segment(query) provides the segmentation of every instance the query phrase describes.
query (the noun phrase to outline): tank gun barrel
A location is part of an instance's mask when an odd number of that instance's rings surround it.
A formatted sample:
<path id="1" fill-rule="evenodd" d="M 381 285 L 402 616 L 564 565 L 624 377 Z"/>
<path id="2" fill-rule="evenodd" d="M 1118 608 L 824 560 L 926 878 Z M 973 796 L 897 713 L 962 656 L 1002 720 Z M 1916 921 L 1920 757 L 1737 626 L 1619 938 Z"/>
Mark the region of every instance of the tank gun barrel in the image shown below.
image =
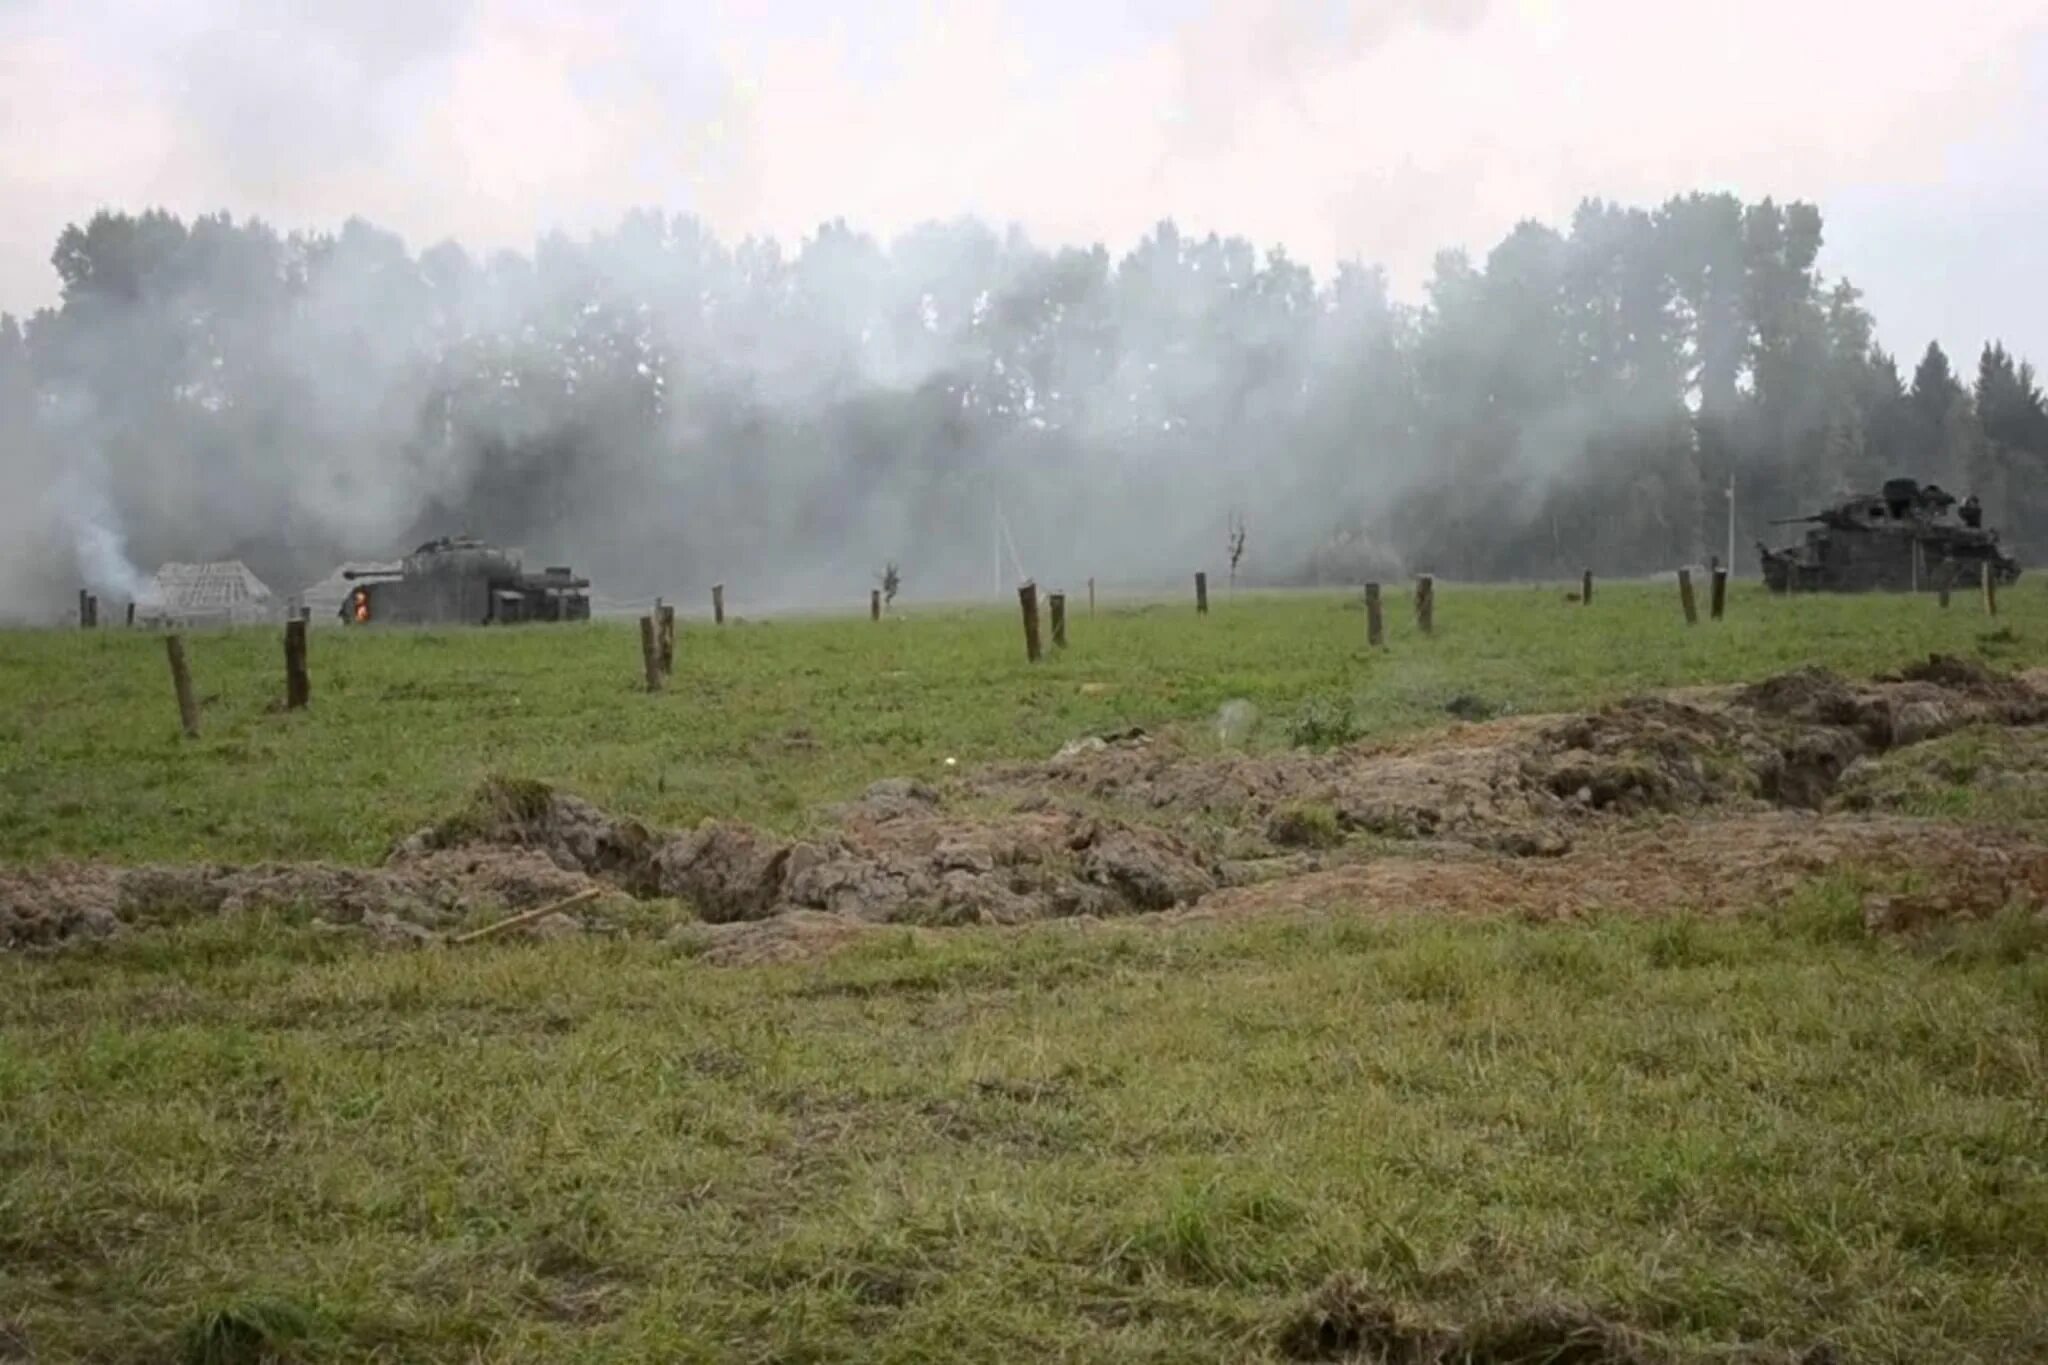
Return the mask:
<path id="1" fill-rule="evenodd" d="M 1769 520 L 1768 525 L 1785 525 L 1819 523 L 1825 522 L 1828 518 L 1826 514 L 1812 514 L 1803 516 Z"/>
<path id="2" fill-rule="evenodd" d="M 400 578 L 404 575 L 399 570 L 343 570 L 342 577 L 349 581 L 366 580 L 387 580 Z"/>

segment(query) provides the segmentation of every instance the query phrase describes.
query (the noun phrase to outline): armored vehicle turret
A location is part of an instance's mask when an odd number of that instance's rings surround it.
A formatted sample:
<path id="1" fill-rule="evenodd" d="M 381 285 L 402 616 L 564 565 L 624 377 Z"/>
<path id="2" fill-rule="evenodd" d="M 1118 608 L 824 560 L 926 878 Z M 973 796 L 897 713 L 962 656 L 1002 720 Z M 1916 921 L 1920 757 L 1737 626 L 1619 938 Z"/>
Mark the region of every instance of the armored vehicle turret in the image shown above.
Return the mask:
<path id="1" fill-rule="evenodd" d="M 1981 509 L 1974 495 L 1961 503 L 1937 486 L 1905 478 L 1887 479 L 1880 494 L 1852 496 L 1815 514 L 1776 521 L 1772 525 L 1808 525 L 1802 543 L 1775 551 L 1759 541 L 1764 580 L 1772 591 L 1922 591 L 1979 581 L 1987 564 L 1998 585 L 2011 585 L 2019 576 L 2020 564 L 1999 548 L 1997 532 L 1983 528 Z"/>
<path id="2" fill-rule="evenodd" d="M 397 571 L 349 572 L 344 576 L 357 583 L 344 600 L 340 612 L 345 623 L 476 624 L 587 620 L 590 614 L 589 579 L 574 576 L 567 567 L 550 567 L 538 574 L 524 573 L 518 555 L 471 537 L 457 536 L 428 541 L 403 559 Z"/>

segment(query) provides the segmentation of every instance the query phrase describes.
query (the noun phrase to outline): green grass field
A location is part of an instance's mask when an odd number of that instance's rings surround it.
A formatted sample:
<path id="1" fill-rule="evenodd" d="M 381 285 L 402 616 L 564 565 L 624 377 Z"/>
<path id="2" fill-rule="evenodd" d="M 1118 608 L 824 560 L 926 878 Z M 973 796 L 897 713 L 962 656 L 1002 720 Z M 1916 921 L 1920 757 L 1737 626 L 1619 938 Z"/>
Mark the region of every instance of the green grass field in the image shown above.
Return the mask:
<path id="1" fill-rule="evenodd" d="M 1462 694 L 1519 712 L 1578 708 L 1647 688 L 1754 678 L 1812 661 L 1863 674 L 1945 649 L 2015 666 L 2048 663 L 2048 595 L 2023 589 L 2006 593 L 1996 630 L 1967 594 L 1945 613 L 1928 597 L 1772 599 L 1753 585 L 1733 592 L 1727 620 L 1685 628 L 1672 586 L 1602 585 L 1590 610 L 1567 605 L 1557 587 L 1440 589 L 1434 638 L 1419 637 L 1402 601 L 1389 601 L 1389 648 L 1368 653 L 1359 603 L 1336 594 L 1243 595 L 1199 619 L 1186 604 L 1111 607 L 1072 619 L 1070 649 L 1034 668 L 1025 663 L 1015 611 L 914 612 L 880 625 L 854 618 L 681 628 L 673 685 L 657 697 L 645 694 L 636 629 L 625 623 L 504 631 L 315 631 L 310 648 L 314 698 L 309 712 L 283 713 L 282 646 L 274 630 L 193 634 L 187 644 L 204 718 L 198 743 L 181 739 L 161 639 L 148 632 L 18 632 L 0 635 L 0 846 L 14 860 L 55 856 L 177 860 L 328 857 L 372 862 L 397 838 L 447 813 L 488 774 L 539 778 L 661 825 L 687 825 L 711 815 L 791 828 L 881 776 L 935 774 L 949 755 L 963 764 L 1048 755 L 1073 736 L 1116 726 L 1206 725 L 1223 701 L 1244 697 L 1262 713 L 1254 744 L 1283 744 L 1304 707 L 1347 707 L 1365 736 L 1445 724 L 1445 703 Z"/>
<path id="2" fill-rule="evenodd" d="M 1738 918 L 1615 913 L 1567 924 L 1346 911 L 1166 927 L 1150 919 L 876 935 L 834 956 L 783 966 L 717 968 L 654 935 L 393 952 L 277 912 L 187 920 L 48 956 L 0 953 L 0 1361 L 1263 1360 L 1300 1352 L 1330 1283 L 1379 1308 L 1323 1337 L 1406 1360 L 1576 1361 L 1558 1321 L 1613 1323 L 1650 1359 L 1791 1361 L 1824 1342 L 1845 1361 L 2048 1359 L 2048 926 L 2025 909 L 1907 939 L 1866 932 L 1856 877 L 1831 875 Z M 1367 654 L 1360 610 L 1334 595 L 1242 596 L 1200 621 L 1178 603 L 1077 614 L 1067 654 L 1028 668 L 1012 612 L 911 612 L 905 618 L 685 627 L 670 691 L 641 692 L 636 636 L 625 628 L 315 634 L 313 709 L 285 715 L 275 631 L 190 636 L 206 734 L 180 739 L 160 640 L 143 632 L 0 636 L 0 826 L 8 859 L 379 858 L 392 838 L 452 810 L 487 773 L 537 777 L 665 825 L 719 814 L 792 828 L 876 778 L 1048 753 L 1075 734 L 1128 723 L 1204 734 L 1219 703 L 1244 697 L 1262 713 L 1252 744 L 1284 745 L 1304 710 L 1378 736 L 1441 725 L 1454 696 L 1519 711 L 1580 707 L 1640 689 L 1756 677 L 1808 662 L 1866 674 L 1943 649 L 2014 668 L 2048 662 L 2048 596 L 2009 591 L 1995 630 L 1974 600 L 1733 598 L 1727 622 L 1684 627 L 1673 588 L 1624 585 L 1569 607 L 1557 588 L 1443 589 L 1433 640 L 1393 610 L 1387 651 Z M 1975 822 L 1995 813 L 1956 782 L 2003 741 L 1975 732 L 1939 741 L 1941 764 L 1888 775 L 1929 812 Z M 2001 818 L 2046 831 L 2039 801 Z"/>

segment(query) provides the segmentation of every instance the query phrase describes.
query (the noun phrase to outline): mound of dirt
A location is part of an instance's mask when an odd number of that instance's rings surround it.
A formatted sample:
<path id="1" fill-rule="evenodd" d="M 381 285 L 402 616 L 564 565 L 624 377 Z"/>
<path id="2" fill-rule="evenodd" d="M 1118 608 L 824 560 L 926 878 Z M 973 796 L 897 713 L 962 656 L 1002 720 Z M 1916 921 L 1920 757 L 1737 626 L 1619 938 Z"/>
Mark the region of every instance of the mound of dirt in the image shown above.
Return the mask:
<path id="1" fill-rule="evenodd" d="M 110 935 L 125 924 L 157 922 L 262 909 L 295 909 L 328 924 L 363 925 L 389 941 L 418 937 L 393 927 L 394 921 L 432 931 L 477 910 L 522 909 L 556 901 L 601 883 L 561 868 L 540 853 L 514 848 L 479 848 L 411 854 L 377 869 L 320 863 L 117 867 L 74 863 L 0 872 L 0 947 L 36 946 Z"/>
<path id="2" fill-rule="evenodd" d="M 1277 1344 L 1282 1355 L 1297 1361 L 1355 1361 L 1394 1365 L 1649 1365 L 1666 1357 L 1651 1351 L 1638 1335 L 1595 1314 L 1562 1305 L 1543 1304 L 1479 1321 L 1465 1327 L 1445 1327 L 1415 1320 L 1349 1277 L 1338 1277 L 1325 1284 L 1280 1331 Z"/>
<path id="3" fill-rule="evenodd" d="M 1811 668 L 1727 692 L 1634 698 L 1581 715 L 1493 720 L 1441 734 L 1317 753 L 1201 753 L 1134 731 L 1068 746 L 1049 762 L 993 768 L 940 790 L 906 778 L 876 783 L 805 841 L 717 820 L 690 831 L 657 831 L 534 781 L 490 781 L 463 810 L 402 842 L 378 869 L 282 863 L 245 868 L 64 866 L 0 873 L 0 945 L 41 944 L 106 934 L 126 922 L 265 906 L 301 906 L 328 923 L 437 928 L 479 907 L 525 908 L 590 887 L 685 901 L 711 926 L 788 919 L 788 937 L 742 935 L 731 942 L 781 944 L 859 924 L 1004 924 L 1044 918 L 1169 912 L 1200 903 L 1205 914 L 1314 898 L 1372 904 L 1509 907 L 1543 915 L 1595 907 L 1754 904 L 1789 874 L 1887 856 L 1903 841 L 1909 867 L 1993 884 L 1984 858 L 2005 858 L 2004 898 L 2038 898 L 2048 887 L 2036 851 L 1949 826 L 1791 819 L 1770 811 L 1823 809 L 1852 764 L 1966 726 L 2026 726 L 2048 718 L 2048 694 L 1974 664 L 1937 655 L 1895 677 L 1860 684 Z M 1285 844 L 1334 844 L 1357 832 L 1408 844 L 1411 855 L 1331 868 L 1279 859 Z M 1658 816 L 1683 816 L 1647 838 L 1622 827 Z M 1972 908 L 1995 898 L 1988 890 L 1956 902 Z"/>

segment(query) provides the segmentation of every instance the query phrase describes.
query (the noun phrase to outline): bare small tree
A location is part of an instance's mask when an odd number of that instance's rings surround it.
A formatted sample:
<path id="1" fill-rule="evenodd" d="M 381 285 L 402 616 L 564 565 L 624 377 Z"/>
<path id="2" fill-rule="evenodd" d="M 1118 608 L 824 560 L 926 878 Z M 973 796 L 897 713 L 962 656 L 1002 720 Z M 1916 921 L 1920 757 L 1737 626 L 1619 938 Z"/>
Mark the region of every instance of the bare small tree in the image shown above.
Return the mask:
<path id="1" fill-rule="evenodd" d="M 1230 517 L 1228 542 L 1229 560 L 1229 583 L 1233 592 L 1240 563 L 1245 550 L 1246 530 L 1242 515 L 1234 513 Z"/>
<path id="2" fill-rule="evenodd" d="M 892 604 L 899 591 L 901 582 L 899 568 L 896 561 L 887 561 L 884 572 L 880 576 L 880 581 L 883 592 L 885 606 Z"/>

